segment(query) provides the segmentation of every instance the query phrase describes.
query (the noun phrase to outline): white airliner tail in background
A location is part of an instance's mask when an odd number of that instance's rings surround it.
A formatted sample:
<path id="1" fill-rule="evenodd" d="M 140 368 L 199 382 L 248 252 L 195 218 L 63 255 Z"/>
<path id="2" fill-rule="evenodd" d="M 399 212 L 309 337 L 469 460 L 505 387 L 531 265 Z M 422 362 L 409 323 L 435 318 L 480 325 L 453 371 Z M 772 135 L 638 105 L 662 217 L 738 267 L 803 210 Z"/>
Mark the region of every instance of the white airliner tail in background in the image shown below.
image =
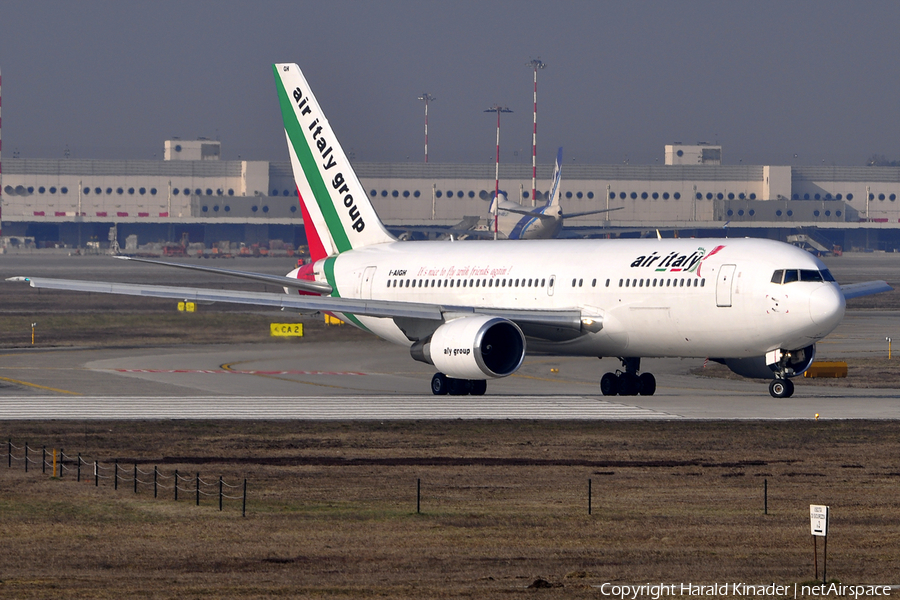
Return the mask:
<path id="1" fill-rule="evenodd" d="M 509 200 L 507 194 L 502 190 L 493 199 L 489 208 L 489 214 L 493 215 L 497 210 L 498 218 L 498 228 L 502 236 L 506 239 L 550 239 L 558 236 L 562 226 L 562 210 L 559 206 L 561 171 L 563 148 L 559 147 L 557 155 L 551 185 L 546 201 L 542 206 L 530 208 L 516 202 Z"/>
<path id="2" fill-rule="evenodd" d="M 560 147 L 557 154 L 553 176 L 551 180 L 551 187 L 548 200 L 546 204 L 548 206 L 558 206 L 560 197 L 561 168 L 562 164 L 563 148 Z"/>
<path id="3" fill-rule="evenodd" d="M 562 229 L 564 219 L 597 214 L 621 209 L 622 208 L 600 209 L 576 213 L 564 214 L 560 205 L 561 185 L 562 148 L 559 148 L 547 200 L 543 206 L 530 208 L 508 199 L 506 193 L 501 191 L 499 196 L 495 197 L 490 207 L 490 214 L 494 213 L 496 203 L 498 211 L 498 228 L 505 239 L 552 239 L 558 237 Z"/>
<path id="4" fill-rule="evenodd" d="M 382 225 L 297 64 L 275 64 L 273 70 L 313 262 L 282 277 L 191 265 L 186 267 L 285 287 L 286 294 L 23 277 L 14 278 L 38 288 L 157 297 L 200 302 L 230 302 L 309 312 L 329 312 L 388 341 L 408 347 L 412 358 L 434 366 L 433 394 L 485 394 L 488 380 L 514 375 L 528 353 L 619 358 L 623 368 L 599 379 L 603 395 L 654 394 L 656 379 L 640 367 L 644 357 L 691 357 L 715 360 L 746 376 L 771 378 L 769 391 L 775 397 L 788 397 L 794 392 L 790 378 L 803 373 L 815 356 L 815 344 L 835 329 L 844 314 L 846 298 L 892 289 L 881 281 L 839 286 L 821 261 L 803 250 L 776 241 L 760 239 L 694 239 L 437 241 L 397 242 Z M 549 202 L 558 196 L 559 167 Z"/>

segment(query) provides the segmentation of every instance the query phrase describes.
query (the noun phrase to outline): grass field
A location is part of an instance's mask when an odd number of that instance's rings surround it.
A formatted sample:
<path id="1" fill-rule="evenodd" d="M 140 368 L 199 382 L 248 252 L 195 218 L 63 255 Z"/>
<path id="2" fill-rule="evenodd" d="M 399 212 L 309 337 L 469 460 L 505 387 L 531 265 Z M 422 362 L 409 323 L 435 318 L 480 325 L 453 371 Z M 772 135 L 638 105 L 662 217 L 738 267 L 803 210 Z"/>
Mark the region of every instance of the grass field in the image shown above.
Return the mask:
<path id="1" fill-rule="evenodd" d="M 308 422 L 5 422 L 0 430 L 18 446 L 58 448 L 109 465 L 118 459 L 124 479 L 114 492 L 111 480 L 74 482 L 74 470 L 55 480 L 34 465 L 26 475 L 20 460 L 0 463 L 0 598 L 310 598 L 504 598 L 534 594 L 555 598 L 597 598 L 600 583 L 693 582 L 793 583 L 813 579 L 813 547 L 808 518 L 809 503 L 832 506 L 827 574 L 846 583 L 897 583 L 900 553 L 900 423 L 851 421 L 663 423 L 469 422 L 312 423 Z M 191 492 L 175 503 L 170 488 L 154 499 L 149 485 L 132 492 L 133 465 L 171 475 L 174 470 L 208 480 L 249 481 L 248 515 L 242 519 L 240 501 L 227 501 L 221 513 L 215 498 L 205 496 L 198 507 Z M 539 579 L 555 587 L 535 591 L 527 587 Z M 416 512 L 416 482 L 421 479 L 421 515 Z M 768 483 L 768 515 L 764 514 L 763 481 Z M 592 514 L 588 515 L 588 479 L 592 480 Z"/>

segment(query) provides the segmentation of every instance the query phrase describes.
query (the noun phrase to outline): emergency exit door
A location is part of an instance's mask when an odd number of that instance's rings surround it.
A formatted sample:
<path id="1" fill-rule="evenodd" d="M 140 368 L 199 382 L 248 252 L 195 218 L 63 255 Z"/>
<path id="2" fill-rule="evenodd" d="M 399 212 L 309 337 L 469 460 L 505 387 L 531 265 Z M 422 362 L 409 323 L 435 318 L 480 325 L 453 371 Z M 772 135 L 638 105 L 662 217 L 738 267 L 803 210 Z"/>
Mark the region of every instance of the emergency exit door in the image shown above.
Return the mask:
<path id="1" fill-rule="evenodd" d="M 362 299 L 372 299 L 372 291 L 376 269 L 376 266 L 368 266 L 364 271 L 361 277 L 359 294 Z"/>
<path id="2" fill-rule="evenodd" d="M 721 265 L 717 276 L 716 291 L 717 307 L 732 307 L 732 297 L 733 281 L 736 265 Z"/>

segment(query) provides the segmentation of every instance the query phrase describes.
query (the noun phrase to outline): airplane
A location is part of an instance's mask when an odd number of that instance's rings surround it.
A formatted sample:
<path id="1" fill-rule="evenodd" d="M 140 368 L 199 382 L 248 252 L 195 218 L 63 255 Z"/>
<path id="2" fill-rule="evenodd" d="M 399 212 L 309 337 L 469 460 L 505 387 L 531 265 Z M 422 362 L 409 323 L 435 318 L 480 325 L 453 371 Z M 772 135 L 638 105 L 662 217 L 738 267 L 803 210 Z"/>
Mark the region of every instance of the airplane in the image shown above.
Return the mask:
<path id="1" fill-rule="evenodd" d="M 456 236 L 457 239 L 464 239 L 473 234 L 481 221 L 481 216 L 466 215 L 457 224 L 446 227 L 440 226 L 399 226 L 389 227 L 389 231 L 400 240 L 425 239 L 447 239 L 451 236 Z M 417 234 L 424 237 L 413 238 Z M 488 237 L 486 235 L 478 237 Z"/>
<path id="2" fill-rule="evenodd" d="M 586 211 L 575 213 L 564 214 L 559 203 L 562 159 L 562 148 L 559 147 L 550 191 L 545 205 L 537 208 L 529 208 L 507 198 L 507 194 L 501 190 L 491 202 L 487 227 L 477 230 L 477 235 L 488 237 L 493 236 L 495 209 L 497 218 L 496 227 L 501 238 L 508 239 L 552 239 L 558 237 L 562 229 L 564 218 L 571 218 L 619 210 L 624 207 Z"/>
<path id="3" fill-rule="evenodd" d="M 406 226 L 393 228 L 401 241 L 412 239 L 412 234 L 424 234 L 428 239 L 443 238 L 454 235 L 458 239 L 493 239 L 495 226 L 494 212 L 498 207 L 496 227 L 499 239 L 550 239 L 559 237 L 563 224 L 563 219 L 620 210 L 624 207 L 588 211 L 564 215 L 559 204 L 562 156 L 562 148 L 559 148 L 551 187 L 546 203 L 542 207 L 531 208 L 509 200 L 505 191 L 499 190 L 492 201 L 489 210 L 489 216 L 485 223 L 479 225 L 479 217 L 467 216 L 459 223 L 449 227 L 427 226 Z M 617 233 L 629 233 L 643 229 L 620 229 L 611 230 Z M 596 233 L 599 229 L 593 228 L 590 233 Z M 501 200 L 496 208 L 497 196 Z"/>
<path id="4" fill-rule="evenodd" d="M 768 378 L 772 397 L 789 398 L 795 389 L 790 378 L 802 374 L 815 357 L 815 344 L 836 328 L 845 314 L 845 299 L 893 289 L 882 280 L 839 286 L 821 260 L 791 245 L 767 239 L 685 239 L 397 241 L 379 219 L 300 68 L 295 64 L 274 64 L 273 71 L 312 260 L 283 277 L 191 265 L 175 265 L 283 286 L 286 294 L 27 277 L 9 278 L 38 288 L 160 297 L 203 303 L 226 302 L 330 314 L 386 340 L 407 347 L 413 359 L 435 366 L 430 388 L 435 395 L 484 395 L 488 381 L 510 376 L 522 366 L 526 353 L 619 358 L 623 368 L 600 377 L 602 395 L 652 395 L 657 389 L 654 375 L 640 370 L 643 357 L 694 357 L 719 361 L 743 376 Z"/>

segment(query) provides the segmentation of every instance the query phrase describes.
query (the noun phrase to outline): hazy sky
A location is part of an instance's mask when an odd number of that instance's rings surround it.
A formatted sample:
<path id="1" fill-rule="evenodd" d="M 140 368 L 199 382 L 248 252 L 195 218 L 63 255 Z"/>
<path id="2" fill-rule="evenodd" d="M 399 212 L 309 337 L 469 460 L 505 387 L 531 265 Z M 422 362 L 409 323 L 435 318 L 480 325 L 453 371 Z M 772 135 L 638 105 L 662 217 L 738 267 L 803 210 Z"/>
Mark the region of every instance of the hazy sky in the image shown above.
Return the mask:
<path id="1" fill-rule="evenodd" d="M 0 68 L 2 72 L 3 156 L 62 158 L 66 146 L 76 158 L 161 158 L 165 138 L 220 138 L 225 159 L 288 160 L 271 68 L 272 62 L 296 62 L 301 66 L 344 147 L 362 161 L 423 161 L 423 91 L 436 97 L 429 110 L 430 162 L 491 162 L 495 153 L 495 117 L 482 111 L 498 103 L 515 111 L 502 119 L 502 161 L 530 163 L 533 75 L 526 63 L 539 56 L 548 66 L 538 74 L 538 161 L 551 164 L 557 147 L 563 145 L 567 162 L 662 164 L 665 143 L 721 142 L 726 164 L 863 164 L 873 153 L 900 160 L 900 2 L 678 2 L 470 1 L 254 1 L 53 2 L 0 0 Z"/>

